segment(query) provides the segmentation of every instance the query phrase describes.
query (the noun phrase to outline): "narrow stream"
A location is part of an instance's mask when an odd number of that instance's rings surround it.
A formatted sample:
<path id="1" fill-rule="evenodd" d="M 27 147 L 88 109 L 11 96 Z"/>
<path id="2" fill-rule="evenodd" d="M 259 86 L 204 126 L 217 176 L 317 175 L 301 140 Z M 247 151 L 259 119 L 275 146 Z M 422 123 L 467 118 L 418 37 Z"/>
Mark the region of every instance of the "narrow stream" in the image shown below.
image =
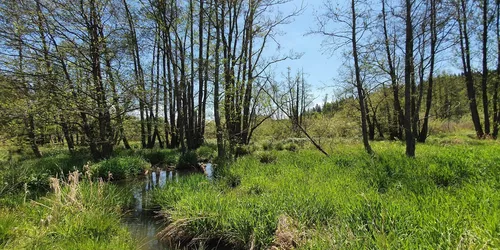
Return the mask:
<path id="1" fill-rule="evenodd" d="M 183 173 L 173 170 L 175 171 L 158 170 L 160 171 L 153 171 L 143 178 L 128 181 L 118 184 L 124 188 L 130 189 L 134 197 L 134 205 L 129 213 L 127 213 L 122 220 L 124 224 L 131 233 L 133 238 L 138 242 L 141 250 L 168 249 L 168 246 L 157 239 L 156 234 L 165 227 L 164 222 L 158 217 L 156 212 L 161 208 L 157 207 L 154 207 L 147 192 L 155 189 L 164 187 L 166 185 L 170 182 L 176 181 L 184 175 L 191 174 L 189 173 Z M 205 166 L 205 173 L 208 178 L 212 178 L 213 172 L 212 165 L 208 162 Z"/>

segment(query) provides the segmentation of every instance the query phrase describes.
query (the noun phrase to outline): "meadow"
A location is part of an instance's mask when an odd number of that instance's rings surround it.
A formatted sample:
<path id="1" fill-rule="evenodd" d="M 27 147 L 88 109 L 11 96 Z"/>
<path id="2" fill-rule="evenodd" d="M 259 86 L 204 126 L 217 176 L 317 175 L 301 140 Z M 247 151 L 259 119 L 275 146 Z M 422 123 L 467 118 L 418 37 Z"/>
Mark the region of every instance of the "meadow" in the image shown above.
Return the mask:
<path id="1" fill-rule="evenodd" d="M 304 139 L 264 140 L 243 148 L 240 157 L 230 162 L 218 162 L 212 179 L 201 173 L 193 173 L 152 192 L 152 203 L 161 207 L 161 214 L 165 224 L 157 236 L 174 248 L 209 249 L 213 248 L 250 249 L 389 249 L 415 249 L 420 248 L 443 249 L 494 249 L 500 247 L 500 146 L 497 141 L 472 139 L 466 136 L 445 135 L 431 137 L 427 143 L 418 145 L 416 158 L 404 157 L 404 145 L 400 142 L 378 141 L 372 143 L 376 155 L 370 156 L 364 152 L 361 144 L 353 139 L 338 139 L 329 141 L 329 158 L 315 150 Z M 83 150 L 72 155 L 57 147 L 45 149 L 44 159 L 33 159 L 26 154 L 7 160 L 7 154 L 3 150 L 0 193 L 0 247 L 8 249 L 139 249 L 138 243 L 120 222 L 131 202 L 131 194 L 113 184 L 115 180 L 136 178 L 157 165 L 182 167 L 198 160 L 213 160 L 216 153 L 213 144 L 207 144 L 187 157 L 174 150 L 118 150 L 113 158 L 96 163 L 90 162 L 88 153 Z"/>
<path id="2" fill-rule="evenodd" d="M 455 138 L 442 138 L 426 145 L 419 145 L 417 159 L 403 157 L 403 144 L 388 142 L 378 142 L 373 144 L 377 154 L 373 157 L 364 153 L 360 145 L 339 146 L 329 158 L 318 152 L 310 150 L 257 152 L 253 155 L 243 157 L 222 171 L 222 177 L 212 182 L 199 175 L 189 177 L 155 193 L 155 199 L 163 208 L 171 223 L 161 234 L 165 239 L 189 245 L 198 245 L 200 240 L 210 245 L 216 243 L 242 249 L 262 249 L 272 247 L 283 249 L 297 248 L 302 249 L 418 249 L 479 249 L 500 247 L 500 170 L 498 153 L 500 146 L 496 143 Z"/>

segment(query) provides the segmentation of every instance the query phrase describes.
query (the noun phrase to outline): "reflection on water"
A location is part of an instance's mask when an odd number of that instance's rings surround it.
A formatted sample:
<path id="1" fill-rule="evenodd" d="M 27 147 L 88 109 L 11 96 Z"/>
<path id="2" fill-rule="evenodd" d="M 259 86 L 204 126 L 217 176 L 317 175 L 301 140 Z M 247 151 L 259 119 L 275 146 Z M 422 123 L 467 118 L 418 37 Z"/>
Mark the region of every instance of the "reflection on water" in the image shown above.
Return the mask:
<path id="1" fill-rule="evenodd" d="M 205 166 L 204 171 L 205 169 L 205 174 L 206 174 L 208 179 L 212 179 L 213 175 L 213 168 L 211 163 L 207 163 Z"/>
<path id="2" fill-rule="evenodd" d="M 156 213 L 159 209 L 158 207 L 154 207 L 150 199 L 149 191 L 165 186 L 169 182 L 178 181 L 179 176 L 189 174 L 185 172 L 159 170 L 157 171 L 153 171 L 143 178 L 131 180 L 117 184 L 128 189 L 132 192 L 134 199 L 134 205 L 132 210 L 123 218 L 123 222 L 131 233 L 133 238 L 139 242 L 140 248 L 144 250 L 155 249 L 167 249 L 167 246 L 156 238 L 156 234 L 165 227 L 164 222 L 158 217 Z M 208 163 L 205 166 L 205 173 L 210 180 L 213 174 L 212 164 Z"/>

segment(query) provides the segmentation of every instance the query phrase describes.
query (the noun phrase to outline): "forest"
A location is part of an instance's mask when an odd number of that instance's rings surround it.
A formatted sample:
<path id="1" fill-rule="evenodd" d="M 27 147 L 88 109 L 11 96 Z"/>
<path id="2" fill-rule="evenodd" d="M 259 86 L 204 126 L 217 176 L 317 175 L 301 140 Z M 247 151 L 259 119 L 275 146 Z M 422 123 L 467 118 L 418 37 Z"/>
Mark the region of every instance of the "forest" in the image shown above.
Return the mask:
<path id="1" fill-rule="evenodd" d="M 500 249 L 500 146 L 498 139 L 500 120 L 500 0 L 316 0 L 8 0 L 0 2 L 0 249 L 393 249 Z M 332 80 L 322 85 L 308 71 L 320 63 L 304 59 L 312 48 L 320 48 L 322 56 L 331 60 L 330 71 L 320 73 Z M 293 40 L 292 31 L 315 44 Z"/>

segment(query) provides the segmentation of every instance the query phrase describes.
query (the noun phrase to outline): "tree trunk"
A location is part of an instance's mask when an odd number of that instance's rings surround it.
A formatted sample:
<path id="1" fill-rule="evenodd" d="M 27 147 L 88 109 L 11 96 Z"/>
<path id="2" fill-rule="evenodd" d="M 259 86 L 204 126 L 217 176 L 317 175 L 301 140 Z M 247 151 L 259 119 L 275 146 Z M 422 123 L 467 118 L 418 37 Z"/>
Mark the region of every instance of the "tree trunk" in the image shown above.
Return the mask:
<path id="1" fill-rule="evenodd" d="M 351 38 L 353 54 L 355 71 L 355 75 L 356 87 L 358 95 L 359 106 L 361 111 L 361 123 L 363 143 L 365 150 L 368 154 L 373 154 L 373 151 L 369 143 L 369 140 L 367 126 L 367 113 L 366 106 L 365 102 L 366 102 L 360 73 L 360 69 L 359 65 L 357 47 L 357 28 L 356 23 L 357 19 L 355 5 L 355 0 L 351 0 L 352 22 L 352 38 Z"/>
<path id="2" fill-rule="evenodd" d="M 460 40 L 461 56 L 466 83 L 467 95 L 469 102 L 469 106 L 471 113 L 472 119 L 476 133 L 478 138 L 483 138 L 484 134 L 481 124 L 477 106 L 476 97 L 476 92 L 474 84 L 474 80 L 472 74 L 471 62 L 470 57 L 470 48 L 468 28 L 468 21 L 466 4 L 465 0 L 460 0 L 459 5 L 461 6 L 457 6 L 458 21 L 459 27 Z"/>
<path id="3" fill-rule="evenodd" d="M 406 14 L 406 26 L 405 57 L 405 118 L 404 123 L 406 146 L 406 155 L 409 157 L 415 157 L 415 142 L 412 130 L 412 126 L 411 122 L 412 118 L 411 99 L 412 101 L 411 90 L 413 77 L 414 73 L 413 60 L 413 40 L 412 13 L 412 0 L 405 0 Z"/>
<path id="4" fill-rule="evenodd" d="M 393 58 L 390 47 L 387 26 L 387 21 L 385 7 L 385 1 L 387 0 L 382 0 L 382 9 L 383 27 L 384 33 L 385 47 L 389 69 L 390 79 L 391 77 L 391 83 L 393 95 L 393 99 L 394 117 L 392 126 L 390 128 L 391 132 L 390 133 L 391 140 L 397 138 L 402 141 L 403 135 L 401 127 L 403 126 L 404 122 L 404 116 L 403 112 L 399 98 L 399 89 L 398 82 L 394 65 Z"/>
<path id="5" fill-rule="evenodd" d="M 219 82 L 220 60 L 220 53 L 221 35 L 221 31 L 224 27 L 223 20 L 221 23 L 220 19 L 224 19 L 223 9 L 224 7 L 222 5 L 221 17 L 219 20 L 219 14 L 216 10 L 215 18 L 216 17 L 215 25 L 216 33 L 215 61 L 214 84 L 214 117 L 216 125 L 216 131 L 218 154 L 218 159 L 225 159 L 225 151 L 223 141 L 223 132 L 219 110 L 219 105 L 220 107 L 219 100 L 220 96 L 219 95 Z M 219 9 L 219 1 L 212 2 L 216 9 Z"/>
<path id="6" fill-rule="evenodd" d="M 490 124 L 488 94 L 488 89 L 487 85 L 488 81 L 488 61 L 487 54 L 488 46 L 487 48 L 488 38 L 488 0 L 483 0 L 482 3 L 483 18 L 482 21 L 483 26 L 482 39 L 482 81 L 481 83 L 483 108 L 484 120 L 484 131 L 485 135 L 490 135 Z"/>
<path id="7" fill-rule="evenodd" d="M 60 122 L 63 133 L 68 149 L 69 152 L 72 153 L 74 152 L 74 142 L 72 137 L 67 123 L 62 115 L 61 116 L 61 122 Z"/>
<path id="8" fill-rule="evenodd" d="M 420 133 L 417 141 L 424 143 L 426 141 L 428 134 L 428 126 L 429 121 L 430 111 L 432 104 L 434 77 L 435 56 L 436 52 L 437 38 L 437 34 L 436 19 L 437 11 L 436 0 L 431 0 L 430 26 L 431 37 L 430 46 L 430 61 L 429 65 L 430 69 L 429 68 L 428 86 L 426 100 L 426 104 L 424 118 Z"/>
<path id="9" fill-rule="evenodd" d="M 499 127 L 500 119 L 500 114 L 498 106 L 498 91 L 500 80 L 500 1 L 497 1 L 496 12 L 496 25 L 497 47 L 497 78 L 494 83 L 493 104 L 494 121 L 493 122 L 493 133 L 492 137 L 496 139 L 498 136 Z"/>

